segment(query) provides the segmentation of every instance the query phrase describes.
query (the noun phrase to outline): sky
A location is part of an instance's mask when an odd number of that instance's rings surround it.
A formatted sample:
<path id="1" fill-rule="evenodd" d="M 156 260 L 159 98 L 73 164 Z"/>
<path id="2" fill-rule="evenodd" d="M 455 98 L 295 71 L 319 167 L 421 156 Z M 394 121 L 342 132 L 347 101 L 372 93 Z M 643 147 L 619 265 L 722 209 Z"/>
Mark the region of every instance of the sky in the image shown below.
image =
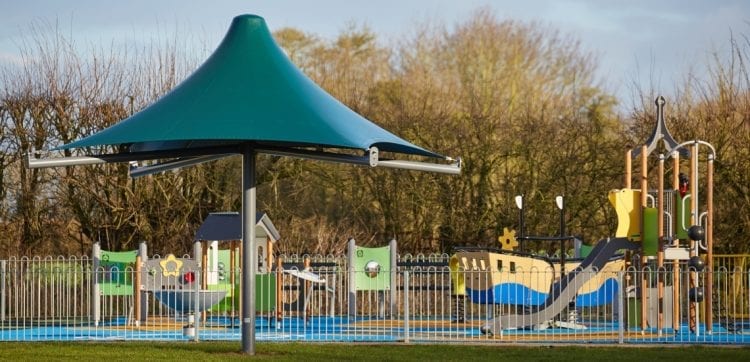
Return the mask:
<path id="1" fill-rule="evenodd" d="M 233 17 L 240 14 L 249 13 L 264 17 L 271 31 L 290 26 L 331 40 L 351 23 L 368 26 L 385 42 L 402 38 L 415 29 L 416 24 L 428 22 L 445 24 L 448 28 L 467 19 L 479 8 L 490 8 L 498 18 L 539 22 L 580 40 L 584 49 L 592 53 L 598 61 L 598 73 L 606 90 L 618 96 L 623 105 L 632 101 L 632 84 L 639 84 L 646 89 L 653 87 L 657 92 L 668 96 L 689 71 L 701 78 L 706 78 L 705 65 L 713 53 L 728 54 L 730 37 L 750 36 L 750 0 L 630 0 L 626 1 L 606 0 L 368 0 L 232 0 L 214 1 L 180 0 L 138 0 L 116 1 L 94 0 L 0 0 L 0 65 L 20 61 L 19 46 L 34 23 L 57 23 L 62 32 L 80 44 L 108 44 L 119 41 L 139 41 L 177 32 L 189 34 L 210 47 L 218 45 Z"/>

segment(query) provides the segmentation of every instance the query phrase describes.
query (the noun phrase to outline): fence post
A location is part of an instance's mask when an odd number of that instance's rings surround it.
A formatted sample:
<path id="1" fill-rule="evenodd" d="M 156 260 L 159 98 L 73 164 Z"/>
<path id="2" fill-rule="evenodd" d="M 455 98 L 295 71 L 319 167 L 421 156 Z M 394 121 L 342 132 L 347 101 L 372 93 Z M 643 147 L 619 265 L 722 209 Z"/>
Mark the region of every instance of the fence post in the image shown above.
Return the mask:
<path id="1" fill-rule="evenodd" d="M 404 309 L 404 343 L 410 343 L 410 336 L 409 338 L 410 331 L 409 318 L 410 320 L 409 289 L 410 291 L 409 272 L 404 270 L 404 294 L 403 298 L 404 302 L 403 301 Z"/>
<path id="2" fill-rule="evenodd" d="M 397 264 L 398 259 L 397 254 L 397 241 L 394 239 L 392 239 L 389 244 L 390 248 L 390 289 L 390 310 L 388 314 L 392 317 L 397 314 L 397 291 L 396 287 L 397 273 L 398 269 Z"/>
<path id="3" fill-rule="evenodd" d="M 194 341 L 199 342 L 199 331 L 200 323 L 202 320 L 202 312 L 198 309 L 201 304 L 201 295 L 200 291 L 202 286 L 202 282 L 204 277 L 201 273 L 203 271 L 202 258 L 203 253 L 202 246 L 200 241 L 195 241 L 193 245 L 193 257 L 196 262 L 197 266 L 196 270 L 193 271 L 195 277 L 193 281 L 194 289 L 194 326 L 195 330 Z M 253 299 L 255 294 L 253 291 Z"/>
<path id="4" fill-rule="evenodd" d="M 99 272 L 101 253 L 101 249 L 100 242 L 96 241 L 93 245 L 92 252 L 92 267 L 90 279 L 93 283 L 93 287 L 91 289 L 91 317 L 94 323 L 94 326 L 98 326 L 101 310 L 100 311 L 101 304 L 100 295 Z"/>
<path id="5" fill-rule="evenodd" d="M 357 304 L 356 299 L 356 272 L 354 269 L 354 263 L 355 259 L 356 247 L 355 241 L 352 237 L 348 242 L 348 258 L 347 262 L 348 274 L 348 316 L 356 316 L 356 308 Z"/>
<path id="6" fill-rule="evenodd" d="M 331 274 L 331 281 L 333 282 L 328 285 L 333 285 L 333 291 L 330 295 L 329 312 L 329 318 L 333 318 L 335 314 L 336 300 L 336 296 L 338 292 L 337 275 L 335 272 Z M 281 295 L 279 292 L 277 295 L 277 299 L 281 299 Z M 326 288 L 330 288 L 327 285 Z"/>
<path id="7" fill-rule="evenodd" d="M 138 308 L 141 314 L 136 317 L 140 323 L 146 323 L 148 315 L 148 300 L 149 294 L 142 287 L 143 282 L 141 273 L 143 268 L 144 263 L 148 261 L 148 249 L 147 245 L 145 241 L 141 241 L 139 244 L 138 253 L 141 259 L 140 264 L 136 263 L 136 273 L 139 277 L 139 283 L 135 292 L 138 293 L 138 300 L 140 304 Z"/>
<path id="8" fill-rule="evenodd" d="M 2 260 L 0 263 L 0 321 L 5 322 L 6 297 L 6 260 Z"/>
<path id="9" fill-rule="evenodd" d="M 624 276 L 623 278 L 624 271 L 618 271 L 618 281 L 619 289 L 617 300 L 617 307 L 618 329 L 618 343 L 623 345 L 624 341 L 624 328 L 625 324 L 624 317 L 624 304 L 627 303 L 627 294 L 625 289 L 626 287 L 624 284 Z"/>

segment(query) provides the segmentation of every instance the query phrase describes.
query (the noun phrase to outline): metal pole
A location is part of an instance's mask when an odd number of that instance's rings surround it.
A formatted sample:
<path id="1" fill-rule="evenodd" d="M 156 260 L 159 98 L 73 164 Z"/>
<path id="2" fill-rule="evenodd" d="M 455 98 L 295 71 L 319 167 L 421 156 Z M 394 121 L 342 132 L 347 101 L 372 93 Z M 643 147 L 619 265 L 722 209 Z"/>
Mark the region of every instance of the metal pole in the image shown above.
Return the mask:
<path id="1" fill-rule="evenodd" d="M 255 238 L 256 196 L 255 163 L 256 159 L 254 150 L 250 144 L 244 144 L 243 149 L 243 162 L 242 223 L 243 248 L 242 259 L 242 291 L 241 295 L 242 317 L 242 352 L 246 354 L 255 355 L 255 300 L 254 296 L 255 288 L 255 271 L 256 267 L 255 258 L 256 251 L 254 246 Z"/>
<path id="2" fill-rule="evenodd" d="M 515 197 L 516 204 L 519 209 L 519 215 L 520 231 L 519 240 L 525 237 L 525 225 L 524 202 L 524 195 L 519 195 Z M 521 242 L 520 247 L 520 252 L 525 252 L 525 242 Z"/>
<path id="3" fill-rule="evenodd" d="M 356 300 L 356 272 L 354 268 L 356 248 L 356 244 L 354 239 L 350 238 L 348 241 L 348 266 L 347 264 L 348 272 L 348 316 L 356 316 L 356 309 L 357 305 Z"/>
<path id="4" fill-rule="evenodd" d="M 140 303 L 139 309 L 141 314 L 137 316 L 137 321 L 144 323 L 147 321 L 148 309 L 148 298 L 149 294 L 141 288 L 142 280 L 143 279 L 139 278 L 141 282 L 137 287 L 136 291 L 139 295 L 138 299 Z M 148 261 L 148 249 L 147 245 L 145 241 L 142 241 L 139 243 L 138 254 L 140 257 L 140 264 L 137 263 L 136 267 L 136 271 L 137 275 L 140 275 L 144 263 Z"/>
<path id="5" fill-rule="evenodd" d="M 202 246 L 200 241 L 194 241 L 193 246 L 193 258 L 196 262 L 197 266 L 196 270 L 193 270 L 194 280 L 193 278 L 194 294 L 194 323 L 195 333 L 193 337 L 193 341 L 199 341 L 200 327 L 200 323 L 202 320 L 202 313 L 199 309 L 201 293 L 200 292 L 202 285 L 203 276 L 202 273 L 203 268 L 202 261 Z"/>
<path id="6" fill-rule="evenodd" d="M 657 314 L 657 333 L 661 337 L 664 321 L 664 316 L 663 312 L 664 306 L 664 296 L 665 290 L 664 279 L 666 275 L 664 267 L 664 188 L 665 157 L 660 153 L 658 166 L 657 203 L 658 244 L 657 257 Z"/>
<path id="7" fill-rule="evenodd" d="M 641 308 L 641 333 L 645 332 L 648 322 L 648 309 L 649 303 L 648 292 L 647 258 L 644 252 L 643 246 L 644 234 L 644 226 L 643 219 L 644 211 L 647 205 L 648 189 L 648 147 L 644 144 L 641 149 L 641 178 L 640 182 L 641 190 L 641 198 L 638 216 L 640 226 L 639 231 L 641 244 L 639 250 L 641 255 L 640 260 L 640 286 Z"/>
<path id="8" fill-rule="evenodd" d="M 377 166 L 382 167 L 402 169 L 420 171 L 458 175 L 461 171 L 459 164 L 444 165 L 421 162 L 394 160 L 379 160 Z"/>
<path id="9" fill-rule="evenodd" d="M 137 167 L 130 169 L 130 174 L 131 178 L 137 178 L 162 172 L 174 170 L 216 160 L 230 156 L 229 154 L 220 154 L 216 155 L 211 155 L 188 158 L 184 158 L 153 165 L 151 166 Z"/>
<path id="10" fill-rule="evenodd" d="M 409 321 L 410 317 L 409 293 L 410 286 L 409 277 L 409 272 L 404 270 L 404 342 L 408 343 L 410 338 L 409 333 L 410 335 L 410 328 Z"/>
<path id="11" fill-rule="evenodd" d="M 5 322 L 6 297 L 6 281 L 5 283 L 6 277 L 6 260 L 2 260 L 0 263 L 0 321 Z"/>
<path id="12" fill-rule="evenodd" d="M 394 238 L 390 242 L 390 302 L 390 306 L 389 316 L 395 316 L 397 311 L 397 295 L 396 291 L 397 275 L 397 242 Z"/>
<path id="13" fill-rule="evenodd" d="M 91 290 L 91 303 L 92 309 L 90 314 L 95 326 L 97 326 L 100 318 L 100 299 L 99 272 L 101 253 L 100 241 L 93 244 L 92 253 L 92 263 L 91 280 L 93 280 L 93 287 Z"/>
<path id="14" fill-rule="evenodd" d="M 556 204 L 560 211 L 560 255 L 561 273 L 561 277 L 564 277 L 566 273 L 565 266 L 566 258 L 565 241 L 564 237 L 566 232 L 565 227 L 565 220 L 564 201 L 563 196 L 556 196 Z"/>
<path id="15" fill-rule="evenodd" d="M 625 326 L 624 315 L 624 304 L 627 303 L 627 297 L 626 286 L 623 284 L 624 280 L 623 271 L 619 271 L 617 275 L 618 283 L 619 287 L 617 308 L 618 318 L 618 343 L 623 345 L 624 341 L 624 330 Z"/>

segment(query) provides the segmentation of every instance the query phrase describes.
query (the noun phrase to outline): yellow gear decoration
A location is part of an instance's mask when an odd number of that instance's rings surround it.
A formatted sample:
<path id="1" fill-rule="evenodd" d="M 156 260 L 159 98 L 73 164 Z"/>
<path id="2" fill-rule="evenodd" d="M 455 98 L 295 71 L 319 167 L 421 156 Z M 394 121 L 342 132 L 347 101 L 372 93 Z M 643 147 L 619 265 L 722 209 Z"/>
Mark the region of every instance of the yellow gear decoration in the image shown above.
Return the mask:
<path id="1" fill-rule="evenodd" d="M 503 250 L 513 251 L 518 245 L 518 242 L 516 238 L 516 234 L 515 230 L 510 230 L 504 227 L 502 235 L 498 237 L 498 241 L 500 242 L 502 251 Z"/>
<path id="2" fill-rule="evenodd" d="M 175 257 L 173 254 L 169 254 L 166 259 L 159 262 L 162 269 L 162 275 L 165 277 L 173 276 L 178 278 L 180 274 L 180 269 L 182 268 L 183 262 Z"/>

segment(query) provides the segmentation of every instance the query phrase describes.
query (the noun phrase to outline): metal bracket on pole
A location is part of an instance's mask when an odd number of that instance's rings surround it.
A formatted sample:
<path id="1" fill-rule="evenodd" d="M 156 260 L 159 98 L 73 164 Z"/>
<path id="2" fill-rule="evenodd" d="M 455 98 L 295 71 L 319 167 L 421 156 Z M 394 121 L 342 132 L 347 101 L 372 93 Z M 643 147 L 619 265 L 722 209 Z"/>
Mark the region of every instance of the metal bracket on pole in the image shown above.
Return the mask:
<path id="1" fill-rule="evenodd" d="M 379 157 L 379 152 L 378 148 L 373 146 L 372 148 L 371 146 L 368 152 L 369 154 L 369 163 L 370 167 L 375 167 L 378 165 Z"/>

